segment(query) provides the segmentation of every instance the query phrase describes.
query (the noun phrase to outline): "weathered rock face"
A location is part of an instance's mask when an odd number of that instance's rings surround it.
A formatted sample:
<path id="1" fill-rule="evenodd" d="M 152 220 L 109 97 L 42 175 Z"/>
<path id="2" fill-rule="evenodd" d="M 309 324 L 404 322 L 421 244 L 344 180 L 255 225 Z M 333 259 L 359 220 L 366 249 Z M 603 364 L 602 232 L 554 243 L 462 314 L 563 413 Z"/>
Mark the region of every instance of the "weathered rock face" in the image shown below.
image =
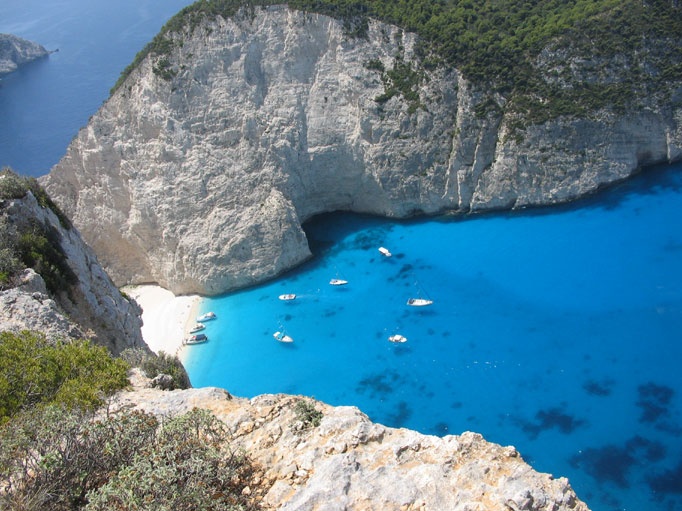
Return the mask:
<path id="1" fill-rule="evenodd" d="M 139 388 L 132 392 L 124 392 L 118 395 L 112 407 L 131 406 L 162 416 L 184 413 L 195 407 L 209 409 L 229 427 L 233 447 L 242 447 L 264 471 L 263 483 L 266 488 L 263 509 L 300 510 L 442 510 L 588 511 L 588 507 L 577 497 L 566 479 L 535 472 L 513 447 L 503 447 L 485 441 L 480 435 L 470 432 L 442 438 L 420 434 L 411 430 L 389 428 L 372 422 L 355 407 L 333 407 L 314 401 L 316 409 L 324 413 L 319 427 L 302 428 L 293 407 L 302 397 L 282 395 L 262 395 L 250 400 L 235 398 L 222 389 L 208 388 L 169 392 Z"/>
<path id="2" fill-rule="evenodd" d="M 42 278 L 32 270 L 25 270 L 19 286 L 0 292 L 0 329 L 13 331 L 34 330 L 44 332 L 48 338 L 87 338 L 108 348 L 114 355 L 129 347 L 147 348 L 141 336 L 141 310 L 137 304 L 124 298 L 100 265 L 92 249 L 85 244 L 76 229 L 65 229 L 51 209 L 41 207 L 29 191 L 24 198 L 7 201 L 0 213 L 21 232 L 32 222 L 51 226 L 58 234 L 59 242 L 67 263 L 78 279 L 77 283 L 57 296 L 50 295 Z"/>
<path id="3" fill-rule="evenodd" d="M 598 111 L 589 120 L 561 119 L 526 128 L 521 141 L 510 132 L 513 119 L 498 116 L 478 117 L 474 110 L 483 97 L 453 69 L 423 70 L 414 54 L 415 36 L 390 26 L 371 21 L 367 40 L 345 36 L 341 21 L 273 6 L 228 20 L 218 19 L 177 37 L 182 39 L 161 70 L 150 58 L 142 63 L 72 142 L 65 157 L 42 182 L 54 199 L 67 211 L 118 285 L 154 281 L 174 292 L 215 294 L 273 277 L 310 256 L 301 222 L 324 211 L 347 210 L 397 217 L 451 210 L 463 212 L 565 202 L 628 176 L 642 164 L 676 160 L 682 158 L 682 110 L 677 106 L 662 110 L 655 107 L 626 117 Z M 418 102 L 399 93 L 382 104 L 374 100 L 386 92 L 380 68 L 390 69 L 407 63 L 420 77 Z"/>
<path id="4" fill-rule="evenodd" d="M 15 71 L 18 66 L 48 55 L 49 53 L 45 48 L 38 44 L 9 34 L 0 34 L 0 76 Z"/>

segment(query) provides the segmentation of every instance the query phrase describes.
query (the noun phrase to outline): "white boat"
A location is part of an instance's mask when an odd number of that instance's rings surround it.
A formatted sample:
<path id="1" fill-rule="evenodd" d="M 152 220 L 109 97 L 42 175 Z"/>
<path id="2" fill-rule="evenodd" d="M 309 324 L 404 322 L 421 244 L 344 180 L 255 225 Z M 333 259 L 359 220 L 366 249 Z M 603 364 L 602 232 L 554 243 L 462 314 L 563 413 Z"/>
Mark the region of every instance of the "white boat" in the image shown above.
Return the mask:
<path id="1" fill-rule="evenodd" d="M 389 336 L 388 340 L 391 342 L 396 343 L 403 343 L 407 341 L 406 337 L 400 334 L 397 334 Z"/>
<path id="2" fill-rule="evenodd" d="M 193 334 L 205 329 L 206 327 L 207 326 L 202 323 L 196 323 L 189 331 L 190 334 Z"/>
<path id="3" fill-rule="evenodd" d="M 293 338 L 288 335 L 287 335 L 282 331 L 278 331 L 273 334 L 273 336 L 277 341 L 285 343 L 291 343 L 293 342 Z"/>
<path id="4" fill-rule="evenodd" d="M 204 334 L 196 334 L 198 335 L 193 335 L 183 341 L 183 344 L 188 345 L 192 345 L 204 343 L 208 341 L 208 337 Z"/>
<path id="5" fill-rule="evenodd" d="M 329 284 L 333 286 L 340 286 L 348 284 L 348 281 L 346 280 L 335 278 L 334 278 L 330 280 Z"/>
<path id="6" fill-rule="evenodd" d="M 198 322 L 202 322 L 212 320 L 217 318 L 216 314 L 213 312 L 208 312 L 206 313 L 201 315 L 197 317 L 196 321 Z"/>
<path id="7" fill-rule="evenodd" d="M 419 298 L 410 298 L 406 301 L 408 306 L 419 307 L 431 305 L 433 301 L 429 299 Z"/>
<path id="8" fill-rule="evenodd" d="M 383 247 L 379 247 L 379 249 L 378 249 L 381 254 L 387 257 L 391 257 L 392 255 L 390 251 L 387 248 Z"/>
<path id="9" fill-rule="evenodd" d="M 296 294 L 290 293 L 288 294 L 280 294 L 278 298 L 283 301 L 290 301 L 295 299 L 296 298 Z"/>

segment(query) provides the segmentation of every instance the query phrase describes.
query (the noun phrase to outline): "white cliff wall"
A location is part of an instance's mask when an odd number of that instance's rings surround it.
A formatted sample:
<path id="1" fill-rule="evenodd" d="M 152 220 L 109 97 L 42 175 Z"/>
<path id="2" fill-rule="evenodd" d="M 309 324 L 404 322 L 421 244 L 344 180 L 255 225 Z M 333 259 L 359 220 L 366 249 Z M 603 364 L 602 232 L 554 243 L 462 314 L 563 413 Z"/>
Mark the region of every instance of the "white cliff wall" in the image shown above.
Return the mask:
<path id="1" fill-rule="evenodd" d="M 570 200 L 630 174 L 641 164 L 682 158 L 682 111 L 648 111 L 627 119 L 603 112 L 589 120 L 559 120 L 528 128 L 520 142 L 508 133 L 511 120 L 497 116 L 477 117 L 473 108 L 483 97 L 453 69 L 423 70 L 414 56 L 415 36 L 390 26 L 371 21 L 367 39 L 346 37 L 341 22 L 328 17 L 273 6 L 227 20 L 218 19 L 177 37 L 183 39 L 169 59 L 174 77 L 167 81 L 153 72 L 154 62 L 148 58 L 132 74 L 73 141 L 65 157 L 42 182 L 50 194 L 72 218 L 117 284 L 156 282 L 174 292 L 215 294 L 264 280 L 298 264 L 311 255 L 300 223 L 318 213 L 344 209 L 396 217 L 453 210 L 463 212 L 544 204 Z M 381 105 L 374 100 L 385 91 L 381 72 L 366 64 L 379 60 L 390 70 L 399 58 L 421 71 L 418 107 L 399 94 Z"/>

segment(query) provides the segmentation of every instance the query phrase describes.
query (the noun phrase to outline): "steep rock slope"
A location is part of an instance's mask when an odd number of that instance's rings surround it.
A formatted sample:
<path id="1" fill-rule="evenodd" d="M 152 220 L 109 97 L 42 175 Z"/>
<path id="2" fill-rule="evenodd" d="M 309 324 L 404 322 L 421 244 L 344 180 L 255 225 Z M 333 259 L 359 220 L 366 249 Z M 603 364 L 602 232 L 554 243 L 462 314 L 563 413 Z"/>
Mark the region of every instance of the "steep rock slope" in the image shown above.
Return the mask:
<path id="1" fill-rule="evenodd" d="M 462 511 L 469 510 L 588 511 L 587 507 L 575 494 L 567 480 L 536 472 L 526 464 L 515 449 L 486 442 L 480 435 L 470 432 L 442 438 L 420 434 L 411 430 L 389 428 L 372 422 L 355 407 L 335 407 L 296 396 L 280 395 L 263 395 L 250 399 L 234 398 L 222 389 L 208 388 L 169 392 L 140 388 L 141 379 L 136 378 L 137 390 L 119 394 L 110 408 L 134 407 L 165 417 L 185 412 L 197 407 L 210 410 L 227 425 L 232 436 L 232 446 L 243 449 L 262 469 L 261 486 L 263 501 L 263 509 L 300 510 L 415 510 L 420 509 Z M 324 415 L 318 427 L 306 427 L 296 412 L 296 404 L 304 399 Z"/>
<path id="2" fill-rule="evenodd" d="M 7 74 L 16 70 L 19 66 L 50 54 L 45 48 L 38 44 L 9 34 L 0 34 L 0 76 Z"/>
<path id="3" fill-rule="evenodd" d="M 310 256 L 301 222 L 318 213 L 344 209 L 395 217 L 451 211 L 465 212 L 566 202 L 630 175 L 643 164 L 678 160 L 682 155 L 682 108 L 652 106 L 620 116 L 610 111 L 594 112 L 589 119 L 559 118 L 515 132 L 520 118 L 480 109 L 486 97 L 452 68 L 424 69 L 415 55 L 415 36 L 392 26 L 370 21 L 367 38 L 348 37 L 340 20 L 276 6 L 241 13 L 231 19 L 218 18 L 175 36 L 176 44 L 169 57 L 145 59 L 72 142 L 65 157 L 43 181 L 48 191 L 73 219 L 118 285 L 154 281 L 174 292 L 216 294 L 271 278 Z M 395 70 L 407 83 L 398 86 L 388 78 Z"/>
<path id="4" fill-rule="evenodd" d="M 138 347 L 148 349 L 141 336 L 141 308 L 133 301 L 128 301 L 114 285 L 99 263 L 92 249 L 85 244 L 75 228 L 66 229 L 52 210 L 41 206 L 30 191 L 23 198 L 0 201 L 0 218 L 19 233 L 31 230 L 35 224 L 51 230 L 65 257 L 66 263 L 77 279 L 75 283 L 55 294 L 49 292 L 43 278 L 31 269 L 26 269 L 21 275 L 17 286 L 0 291 L 0 329 L 18 331 L 26 329 L 44 332 L 50 339 L 69 338 L 86 338 L 106 347 L 115 355 L 127 348 Z"/>

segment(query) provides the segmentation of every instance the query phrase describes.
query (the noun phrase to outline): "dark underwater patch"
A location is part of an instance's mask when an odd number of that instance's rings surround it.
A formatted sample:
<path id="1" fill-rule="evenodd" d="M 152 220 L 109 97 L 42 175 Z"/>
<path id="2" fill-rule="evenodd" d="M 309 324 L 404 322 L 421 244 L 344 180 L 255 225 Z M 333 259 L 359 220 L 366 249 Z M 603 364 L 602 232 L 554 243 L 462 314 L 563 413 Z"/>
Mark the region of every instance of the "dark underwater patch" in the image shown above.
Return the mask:
<path id="1" fill-rule="evenodd" d="M 589 448 L 572 457 L 569 461 L 573 467 L 582 469 L 601 484 L 607 483 L 612 483 L 621 488 L 629 488 L 629 483 L 627 477 L 629 472 L 633 466 L 637 464 L 636 459 L 630 454 L 630 450 L 625 447 L 621 447 L 614 445 L 607 445 L 600 448 Z"/>
<path id="2" fill-rule="evenodd" d="M 626 441 L 624 445 L 609 444 L 599 448 L 589 448 L 574 456 L 569 460 L 572 466 L 581 468 L 600 483 L 610 482 L 621 488 L 627 488 L 631 485 L 628 480 L 629 473 L 634 466 L 640 465 L 644 462 L 649 463 L 655 463 L 665 458 L 666 454 L 665 446 L 659 442 L 650 440 L 637 435 Z"/>
<path id="3" fill-rule="evenodd" d="M 587 380 L 583 385 L 583 389 L 589 394 L 593 396 L 604 397 L 608 396 L 612 393 L 612 389 L 614 384 L 614 380 L 606 380 L 599 382 L 595 380 Z"/>
<path id="4" fill-rule="evenodd" d="M 638 387 L 638 393 L 639 397 L 636 403 L 641 410 L 640 422 L 645 423 L 657 423 L 660 419 L 670 416 L 669 406 L 675 391 L 669 387 L 651 382 Z"/>
<path id="5" fill-rule="evenodd" d="M 413 411 L 409 406 L 406 401 L 401 401 L 396 408 L 393 413 L 388 415 L 388 422 L 391 427 L 402 427 L 408 422 L 409 418 L 413 415 Z"/>
<path id="6" fill-rule="evenodd" d="M 369 376 L 361 380 L 356 388 L 357 392 L 362 393 L 368 392 L 373 398 L 385 398 L 394 392 L 394 387 L 399 384 L 401 378 L 399 374 L 395 372 L 391 372 L 387 373 L 381 373 Z"/>
<path id="7" fill-rule="evenodd" d="M 444 436 L 450 434 L 449 430 L 449 426 L 448 423 L 444 422 L 440 422 L 436 424 L 431 428 L 433 433 L 439 436 Z"/>
<path id="8" fill-rule="evenodd" d="M 519 421 L 522 429 L 529 437 L 533 439 L 537 437 L 541 432 L 556 428 L 564 434 L 571 434 L 576 429 L 586 423 L 586 421 L 574 417 L 563 412 L 561 408 L 555 407 L 552 408 L 540 410 L 535 414 L 535 421 Z"/>
<path id="9" fill-rule="evenodd" d="M 654 492 L 658 493 L 682 495 L 682 460 L 680 460 L 677 466 L 672 469 L 663 471 L 657 474 L 647 477 L 647 483 Z"/>

